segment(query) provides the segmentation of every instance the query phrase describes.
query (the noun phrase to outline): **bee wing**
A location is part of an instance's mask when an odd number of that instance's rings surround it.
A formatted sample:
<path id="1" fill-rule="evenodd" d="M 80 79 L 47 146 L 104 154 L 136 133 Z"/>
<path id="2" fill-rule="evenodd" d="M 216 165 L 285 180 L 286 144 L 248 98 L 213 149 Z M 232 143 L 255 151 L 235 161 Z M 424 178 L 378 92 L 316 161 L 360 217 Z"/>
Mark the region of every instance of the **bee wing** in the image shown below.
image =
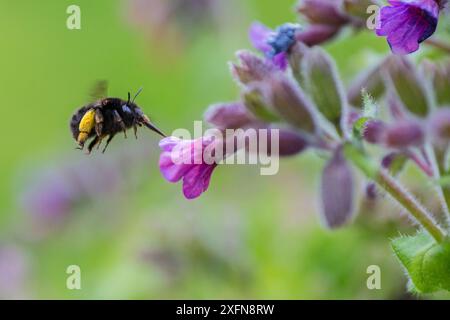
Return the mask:
<path id="1" fill-rule="evenodd" d="M 96 82 L 95 83 L 92 87 L 89 96 L 90 94 L 90 100 L 93 102 L 107 97 L 108 91 L 108 84 L 107 80 L 100 80 Z"/>

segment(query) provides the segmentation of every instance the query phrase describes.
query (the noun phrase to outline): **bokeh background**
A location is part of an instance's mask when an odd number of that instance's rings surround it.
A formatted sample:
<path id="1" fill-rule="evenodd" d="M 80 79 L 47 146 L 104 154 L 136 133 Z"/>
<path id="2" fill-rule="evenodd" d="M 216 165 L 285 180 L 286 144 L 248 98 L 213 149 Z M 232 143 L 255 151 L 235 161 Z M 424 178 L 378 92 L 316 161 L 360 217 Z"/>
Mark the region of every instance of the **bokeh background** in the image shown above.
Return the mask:
<path id="1" fill-rule="evenodd" d="M 274 176 L 260 176 L 257 166 L 223 166 L 215 172 L 208 192 L 195 201 L 184 200 L 180 185 L 168 184 L 158 171 L 158 138 L 149 132 L 141 130 L 139 139 L 116 137 L 105 154 L 96 152 L 88 157 L 77 149 L 68 128 L 69 119 L 76 109 L 89 101 L 89 91 L 96 80 L 105 79 L 109 82 L 109 95 L 123 97 L 143 86 L 144 90 L 137 101 L 159 127 L 168 132 L 178 128 L 193 130 L 193 121 L 202 119 L 203 110 L 212 103 L 237 99 L 239 92 L 229 73 L 227 62 L 233 60 L 236 49 L 250 48 L 246 31 L 251 22 L 259 20 L 273 27 L 287 21 L 297 22 L 293 0 L 187 1 L 175 8 L 174 0 L 149 1 L 150 7 L 140 0 L 15 1 L 0 0 L 0 27 L 3 45 L 0 54 L 1 121 L 2 144 L 0 177 L 0 298 L 75 299 L 225 299 L 229 298 L 282 299 L 373 299 L 415 298 L 406 293 L 406 278 L 390 250 L 388 239 L 396 236 L 400 230 L 409 230 L 397 207 L 383 203 L 360 202 L 360 215 L 353 224 L 334 233 L 323 228 L 317 214 L 318 180 L 323 160 L 311 153 L 282 161 L 279 173 Z M 388 50 L 384 41 L 368 31 L 349 33 L 325 47 L 335 57 L 345 82 Z M 379 265 L 382 271 L 382 290 L 369 290 L 366 285 L 368 265 Z M 81 30 L 66 29 L 67 7 L 72 3 L 81 7 Z M 82 290 L 68 290 L 66 268 L 70 265 L 81 266 Z M 413 169 L 407 178 L 414 182 L 417 175 Z M 428 188 L 417 183 L 417 188 Z"/>

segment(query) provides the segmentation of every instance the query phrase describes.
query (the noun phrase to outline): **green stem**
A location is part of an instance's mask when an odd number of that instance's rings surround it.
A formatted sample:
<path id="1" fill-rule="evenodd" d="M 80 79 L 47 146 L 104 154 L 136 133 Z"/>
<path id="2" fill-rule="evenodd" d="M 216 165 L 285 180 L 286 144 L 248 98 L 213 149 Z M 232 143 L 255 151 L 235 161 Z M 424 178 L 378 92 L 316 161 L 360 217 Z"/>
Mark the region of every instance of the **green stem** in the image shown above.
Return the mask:
<path id="1" fill-rule="evenodd" d="M 376 182 L 396 200 L 431 234 L 436 241 L 440 243 L 445 239 L 446 235 L 436 222 L 421 204 L 394 179 L 384 170 L 380 170 L 376 177 Z"/>
<path id="2" fill-rule="evenodd" d="M 446 151 L 442 149 L 438 148 L 436 148 L 434 152 L 435 156 L 437 171 L 437 177 L 435 178 L 439 179 L 443 176 L 447 175 L 448 171 L 445 167 L 445 163 Z M 446 209 L 446 214 L 447 224 L 449 228 L 450 226 L 450 216 L 449 212 L 450 204 L 450 186 L 448 185 L 442 185 L 444 186 L 440 186 L 444 200 L 445 200 Z"/>
<path id="3" fill-rule="evenodd" d="M 446 238 L 446 234 L 422 205 L 396 180 L 392 177 L 384 170 L 380 169 L 369 160 L 361 151 L 351 144 L 346 144 L 344 147 L 344 152 L 347 158 L 369 178 L 374 181 L 390 195 L 394 199 L 427 230 L 432 237 L 440 244 Z"/>

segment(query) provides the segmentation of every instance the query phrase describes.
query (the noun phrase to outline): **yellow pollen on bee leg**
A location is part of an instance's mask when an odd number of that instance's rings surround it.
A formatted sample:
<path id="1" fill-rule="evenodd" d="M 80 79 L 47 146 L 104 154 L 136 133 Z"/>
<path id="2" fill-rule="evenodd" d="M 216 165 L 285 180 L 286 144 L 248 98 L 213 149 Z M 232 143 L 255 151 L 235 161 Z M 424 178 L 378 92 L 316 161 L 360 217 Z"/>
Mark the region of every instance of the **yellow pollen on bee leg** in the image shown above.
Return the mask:
<path id="1" fill-rule="evenodd" d="M 89 135 L 89 134 L 94 127 L 95 125 L 95 110 L 90 110 L 85 113 L 85 114 L 81 120 L 79 126 L 79 132 L 80 132 L 76 141 L 80 144 L 84 143 L 87 139 Z"/>
<path id="2" fill-rule="evenodd" d="M 77 141 L 79 144 L 83 144 L 87 139 L 88 138 L 88 134 L 84 132 L 80 132 L 80 134 L 78 136 Z"/>

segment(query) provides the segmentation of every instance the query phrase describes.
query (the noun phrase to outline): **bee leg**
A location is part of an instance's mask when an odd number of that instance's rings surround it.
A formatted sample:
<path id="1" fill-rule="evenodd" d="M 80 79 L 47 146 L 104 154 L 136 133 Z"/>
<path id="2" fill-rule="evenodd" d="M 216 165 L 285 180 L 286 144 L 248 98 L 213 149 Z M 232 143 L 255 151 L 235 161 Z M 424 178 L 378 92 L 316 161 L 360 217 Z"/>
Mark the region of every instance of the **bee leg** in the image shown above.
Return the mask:
<path id="1" fill-rule="evenodd" d="M 135 138 L 138 139 L 137 132 L 137 128 L 138 130 L 136 123 L 133 123 L 133 127 Z"/>
<path id="2" fill-rule="evenodd" d="M 94 136 L 96 137 L 92 140 L 88 146 L 88 150 L 87 154 L 90 154 L 92 150 L 101 140 L 101 138 L 97 136 Z"/>
<path id="3" fill-rule="evenodd" d="M 102 151 L 102 153 L 106 153 L 105 152 L 109 144 L 114 137 L 115 136 L 115 132 L 114 134 L 110 134 Z"/>
<path id="4" fill-rule="evenodd" d="M 115 109 L 113 112 L 114 118 L 114 122 L 118 124 L 122 129 L 124 133 L 124 137 L 127 138 L 126 129 L 125 125 L 121 117 L 117 111 Z"/>
<path id="5" fill-rule="evenodd" d="M 100 136 L 102 137 L 99 137 L 99 141 L 97 145 L 97 149 L 96 147 L 97 151 L 100 147 L 103 140 L 104 136 Z"/>
<path id="6" fill-rule="evenodd" d="M 100 109 L 96 109 L 95 112 L 95 128 L 97 136 L 99 136 L 100 137 L 102 135 L 104 118 L 102 113 Z"/>

